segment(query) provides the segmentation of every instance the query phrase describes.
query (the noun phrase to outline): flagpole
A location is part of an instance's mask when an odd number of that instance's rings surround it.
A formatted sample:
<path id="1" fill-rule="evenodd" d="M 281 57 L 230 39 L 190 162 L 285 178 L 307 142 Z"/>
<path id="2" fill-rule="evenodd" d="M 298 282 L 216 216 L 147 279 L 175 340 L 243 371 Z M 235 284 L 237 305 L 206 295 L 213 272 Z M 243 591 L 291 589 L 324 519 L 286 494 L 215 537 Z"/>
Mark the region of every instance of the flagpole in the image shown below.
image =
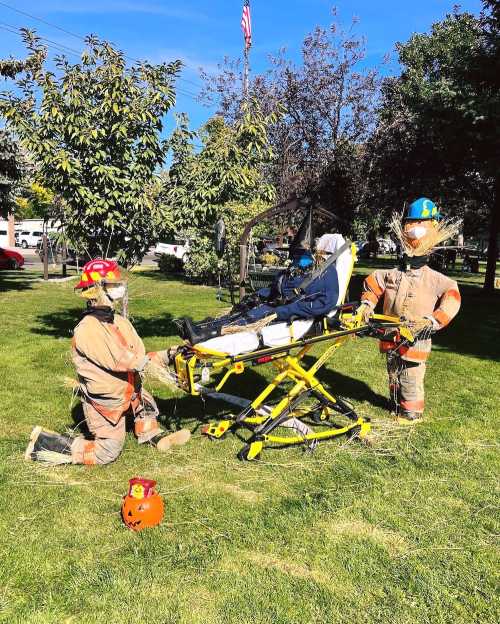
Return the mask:
<path id="1" fill-rule="evenodd" d="M 252 42 L 251 25 L 250 0 L 244 0 L 242 23 L 241 22 L 244 36 L 244 48 L 243 53 L 244 57 L 243 78 L 243 101 L 248 103 L 249 97 L 249 53 Z"/>
<path id="2" fill-rule="evenodd" d="M 244 62 L 243 85 L 243 96 L 244 100 L 248 102 L 249 96 L 249 48 L 245 42 L 244 53 Z"/>

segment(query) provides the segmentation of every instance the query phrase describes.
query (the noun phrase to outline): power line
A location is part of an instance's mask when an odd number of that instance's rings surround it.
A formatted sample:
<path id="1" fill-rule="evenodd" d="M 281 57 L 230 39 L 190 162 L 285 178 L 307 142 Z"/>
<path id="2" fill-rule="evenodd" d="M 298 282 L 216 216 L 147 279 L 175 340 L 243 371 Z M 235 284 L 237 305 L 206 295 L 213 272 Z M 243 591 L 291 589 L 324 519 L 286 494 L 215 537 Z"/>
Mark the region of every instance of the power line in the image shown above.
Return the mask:
<path id="1" fill-rule="evenodd" d="M 0 1 L 0 5 L 5 7 L 15 12 L 35 20 L 57 29 L 58 30 L 76 38 L 84 40 L 84 37 L 60 27 L 39 17 L 33 15 L 24 11 L 18 9 L 6 3 Z"/>
<path id="2" fill-rule="evenodd" d="M 81 52 L 42 36 L 38 36 L 45 42 L 47 47 L 63 53 L 69 53 L 78 57 L 81 58 Z M 17 36 L 22 37 L 22 35 L 19 30 L 14 26 L 0 21 L 0 29 L 4 30 Z M 178 86 L 177 85 L 176 92 L 192 99 L 198 102 L 199 95 Z M 178 77 L 177 80 L 181 80 Z"/>
<path id="3" fill-rule="evenodd" d="M 0 5 L 17 13 L 56 29 L 64 33 L 83 41 L 85 41 L 85 37 L 81 35 L 68 30 L 57 25 L 44 19 L 27 12 L 23 11 L 12 6 L 4 2 L 0 1 Z M 200 85 L 189 79 L 183 78 L 178 78 L 178 80 L 182 80 L 184 82 L 189 83 L 199 88 Z M 135 62 L 140 63 L 140 60 L 130 56 L 125 55 L 125 59 L 126 58 Z M 194 67 L 183 61 L 186 66 L 195 69 Z"/>
<path id="4" fill-rule="evenodd" d="M 40 35 L 40 39 L 46 42 L 47 47 L 56 49 L 58 51 L 63 52 L 70 53 L 79 57 L 81 56 L 81 53 L 76 50 L 62 44 L 53 41 Z M 0 28 L 6 31 L 18 36 L 22 36 L 17 27 L 7 24 L 3 22 L 0 22 Z"/>

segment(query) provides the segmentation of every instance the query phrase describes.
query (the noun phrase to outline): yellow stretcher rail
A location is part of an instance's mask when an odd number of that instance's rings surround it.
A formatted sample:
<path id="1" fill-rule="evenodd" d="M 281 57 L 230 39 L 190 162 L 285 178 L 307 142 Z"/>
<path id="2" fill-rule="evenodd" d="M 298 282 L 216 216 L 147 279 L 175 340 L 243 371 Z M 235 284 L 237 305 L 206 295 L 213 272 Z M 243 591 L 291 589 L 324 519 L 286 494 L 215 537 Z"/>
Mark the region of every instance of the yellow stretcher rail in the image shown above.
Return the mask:
<path id="1" fill-rule="evenodd" d="M 179 351 L 175 360 L 175 365 L 179 387 L 191 395 L 216 396 L 231 376 L 243 374 L 247 365 L 253 366 L 270 363 L 276 368 L 276 375 L 253 401 L 249 402 L 240 413 L 229 418 L 207 426 L 204 432 L 213 439 L 221 438 L 230 430 L 242 427 L 250 431 L 250 436 L 238 455 L 240 459 L 252 460 L 258 457 L 265 446 L 309 445 L 341 435 L 364 437 L 370 430 L 369 419 L 358 416 L 348 403 L 325 388 L 316 375 L 321 368 L 348 339 L 357 335 L 372 335 L 376 332 L 397 331 L 404 340 L 413 341 L 411 331 L 403 327 L 400 318 L 375 314 L 367 325 L 359 315 L 354 314 L 352 304 L 341 305 L 336 329 L 331 329 L 325 321 L 320 334 L 309 336 L 279 347 L 265 347 L 249 353 L 232 356 L 205 348 L 201 345 L 187 346 Z M 301 362 L 314 344 L 331 342 L 311 367 L 305 368 Z M 312 418 L 314 425 L 323 428 L 297 432 L 293 425 L 299 421 L 304 422 Z M 287 383 L 292 385 L 271 408 L 265 402 L 278 390 L 282 390 Z M 211 391 L 206 386 L 208 379 L 219 374 L 224 373 Z"/>

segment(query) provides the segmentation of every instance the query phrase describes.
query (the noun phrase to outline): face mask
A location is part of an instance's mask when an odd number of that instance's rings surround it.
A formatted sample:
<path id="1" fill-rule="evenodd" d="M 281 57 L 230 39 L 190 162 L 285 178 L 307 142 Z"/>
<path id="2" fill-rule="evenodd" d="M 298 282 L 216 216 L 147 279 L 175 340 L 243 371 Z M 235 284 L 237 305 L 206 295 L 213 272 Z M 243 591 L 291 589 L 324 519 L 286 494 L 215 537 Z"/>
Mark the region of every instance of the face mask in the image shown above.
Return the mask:
<path id="1" fill-rule="evenodd" d="M 408 229 L 405 229 L 405 236 L 410 239 L 417 240 L 421 239 L 425 236 L 427 232 L 427 228 L 423 226 L 415 226 Z"/>
<path id="2" fill-rule="evenodd" d="M 118 286 L 110 286 L 106 287 L 106 293 L 111 300 L 114 301 L 118 300 L 123 298 L 125 294 L 125 287 L 124 285 L 120 285 Z"/>

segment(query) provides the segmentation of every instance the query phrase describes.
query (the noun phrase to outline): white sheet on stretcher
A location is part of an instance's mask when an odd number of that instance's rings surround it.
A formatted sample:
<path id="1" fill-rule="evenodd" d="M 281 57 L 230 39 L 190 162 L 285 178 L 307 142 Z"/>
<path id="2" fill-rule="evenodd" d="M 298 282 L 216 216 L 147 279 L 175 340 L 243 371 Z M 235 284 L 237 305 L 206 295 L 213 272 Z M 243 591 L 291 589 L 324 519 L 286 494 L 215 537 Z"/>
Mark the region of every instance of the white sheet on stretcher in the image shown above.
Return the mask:
<path id="1" fill-rule="evenodd" d="M 293 340 L 297 340 L 303 337 L 309 330 L 313 323 L 313 319 L 298 319 L 289 324 L 285 322 L 271 324 L 260 330 L 263 345 L 267 347 L 283 346 L 288 344 Z M 258 350 L 260 344 L 259 335 L 255 332 L 244 331 L 217 337 L 199 344 L 203 347 L 233 356 Z M 344 301 L 351 272 L 351 250 L 348 249 L 339 256 L 336 262 L 339 284 L 339 296 L 336 306 Z M 333 309 L 328 316 L 333 316 L 337 311 Z"/>

